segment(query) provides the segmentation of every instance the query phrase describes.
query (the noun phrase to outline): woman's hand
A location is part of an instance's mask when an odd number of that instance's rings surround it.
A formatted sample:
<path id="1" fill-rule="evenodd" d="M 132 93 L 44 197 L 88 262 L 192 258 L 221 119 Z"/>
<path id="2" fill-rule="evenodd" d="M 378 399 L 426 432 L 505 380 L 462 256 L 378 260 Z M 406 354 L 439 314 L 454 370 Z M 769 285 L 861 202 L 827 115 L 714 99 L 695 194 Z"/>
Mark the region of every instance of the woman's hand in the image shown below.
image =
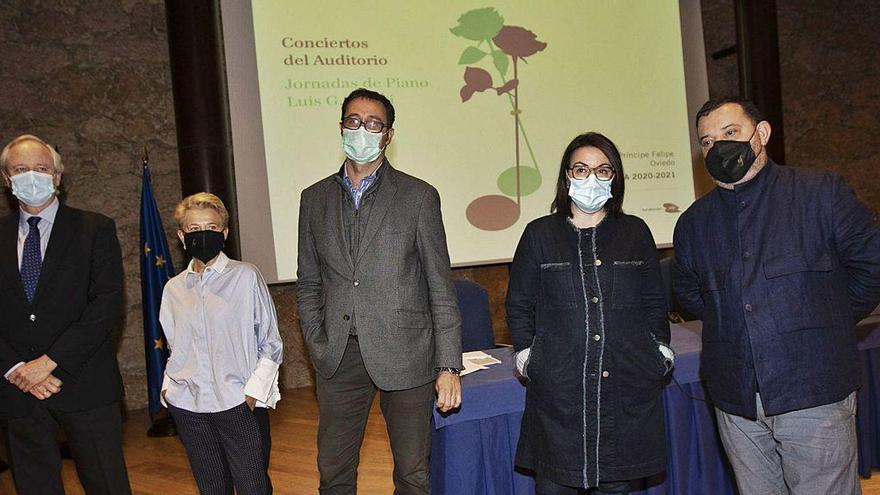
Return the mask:
<path id="1" fill-rule="evenodd" d="M 246 395 L 245 398 L 245 402 L 250 410 L 253 411 L 255 407 L 256 403 L 256 399 L 252 397 Z"/>

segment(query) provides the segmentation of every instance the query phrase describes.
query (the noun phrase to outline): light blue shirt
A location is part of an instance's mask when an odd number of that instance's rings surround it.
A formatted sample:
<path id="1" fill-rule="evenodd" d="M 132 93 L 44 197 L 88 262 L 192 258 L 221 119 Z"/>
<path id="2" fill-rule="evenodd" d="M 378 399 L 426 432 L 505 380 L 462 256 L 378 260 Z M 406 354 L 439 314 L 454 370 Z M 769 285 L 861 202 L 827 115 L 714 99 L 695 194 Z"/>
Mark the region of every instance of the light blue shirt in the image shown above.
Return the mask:
<path id="1" fill-rule="evenodd" d="M 198 413 L 226 411 L 243 403 L 246 395 L 256 398 L 258 407 L 273 407 L 280 398 L 278 387 L 278 371 L 283 352 L 274 305 L 263 277 L 254 265 L 229 259 L 223 252 L 200 274 L 194 271 L 192 261 L 185 271 L 170 279 L 164 288 L 160 311 L 160 320 L 171 354 L 167 362 L 162 388 L 166 401 L 176 407 Z"/>
<path id="2" fill-rule="evenodd" d="M 359 208 L 361 199 L 366 191 L 371 187 L 378 177 L 379 170 L 381 169 L 382 164 L 380 164 L 374 172 L 366 177 L 363 178 L 357 187 L 355 187 L 347 172 L 347 168 L 343 164 L 343 180 L 351 196 L 354 206 L 355 211 Z"/>

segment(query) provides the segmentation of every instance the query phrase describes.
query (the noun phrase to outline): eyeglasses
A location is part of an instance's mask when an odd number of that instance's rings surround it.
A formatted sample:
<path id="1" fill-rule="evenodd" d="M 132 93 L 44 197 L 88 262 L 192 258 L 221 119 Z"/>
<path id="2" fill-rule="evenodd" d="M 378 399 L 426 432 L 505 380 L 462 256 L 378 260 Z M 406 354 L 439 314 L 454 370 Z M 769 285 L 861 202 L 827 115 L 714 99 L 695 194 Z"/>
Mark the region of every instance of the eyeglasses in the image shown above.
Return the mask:
<path id="1" fill-rule="evenodd" d="M 344 128 L 351 130 L 356 130 L 363 126 L 368 132 L 375 133 L 379 133 L 388 126 L 383 122 L 379 120 L 374 120 L 374 119 L 363 121 L 359 118 L 354 116 L 350 116 L 343 119 L 341 123 Z"/>
<path id="2" fill-rule="evenodd" d="M 571 176 L 575 179 L 580 180 L 588 178 L 591 174 L 595 174 L 596 178 L 601 181 L 608 181 L 612 180 L 615 174 L 613 168 L 609 166 L 602 166 L 592 169 L 586 165 L 579 162 L 571 166 L 569 169 Z"/>

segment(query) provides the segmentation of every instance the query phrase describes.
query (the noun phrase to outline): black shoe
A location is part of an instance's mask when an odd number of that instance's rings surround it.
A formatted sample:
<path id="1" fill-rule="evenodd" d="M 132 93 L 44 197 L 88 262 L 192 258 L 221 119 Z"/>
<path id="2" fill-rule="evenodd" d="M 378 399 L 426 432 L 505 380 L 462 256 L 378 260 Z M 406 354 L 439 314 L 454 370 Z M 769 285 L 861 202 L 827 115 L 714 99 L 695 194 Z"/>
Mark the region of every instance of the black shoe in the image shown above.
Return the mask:
<path id="1" fill-rule="evenodd" d="M 176 425 L 172 417 L 164 407 L 152 418 L 152 424 L 146 434 L 151 437 L 162 437 L 177 436 L 177 432 Z"/>

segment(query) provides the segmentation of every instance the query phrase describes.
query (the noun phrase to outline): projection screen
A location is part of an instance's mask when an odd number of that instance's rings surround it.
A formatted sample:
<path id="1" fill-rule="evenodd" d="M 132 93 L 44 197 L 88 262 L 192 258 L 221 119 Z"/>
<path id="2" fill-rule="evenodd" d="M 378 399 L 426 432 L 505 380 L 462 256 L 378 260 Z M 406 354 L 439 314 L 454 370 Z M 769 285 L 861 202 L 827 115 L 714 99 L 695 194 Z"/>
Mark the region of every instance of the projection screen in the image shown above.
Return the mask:
<path id="1" fill-rule="evenodd" d="M 707 96 L 703 40 L 698 0 L 609 0 L 499 1 L 328 1 L 322 2 L 225 0 L 222 9 L 243 259 L 257 264 L 271 283 L 295 280 L 299 197 L 304 188 L 338 170 L 344 159 L 339 135 L 340 105 L 345 95 L 362 86 L 388 95 L 396 108 L 395 137 L 387 153 L 393 167 L 427 181 L 438 188 L 453 267 L 509 262 L 526 222 L 548 213 L 554 194 L 561 155 L 568 142 L 581 132 L 598 131 L 612 139 L 620 149 L 626 174 L 625 211 L 646 219 L 660 247 L 670 245 L 677 216 L 694 200 L 693 161 L 698 154 L 692 135 L 692 113 Z"/>

